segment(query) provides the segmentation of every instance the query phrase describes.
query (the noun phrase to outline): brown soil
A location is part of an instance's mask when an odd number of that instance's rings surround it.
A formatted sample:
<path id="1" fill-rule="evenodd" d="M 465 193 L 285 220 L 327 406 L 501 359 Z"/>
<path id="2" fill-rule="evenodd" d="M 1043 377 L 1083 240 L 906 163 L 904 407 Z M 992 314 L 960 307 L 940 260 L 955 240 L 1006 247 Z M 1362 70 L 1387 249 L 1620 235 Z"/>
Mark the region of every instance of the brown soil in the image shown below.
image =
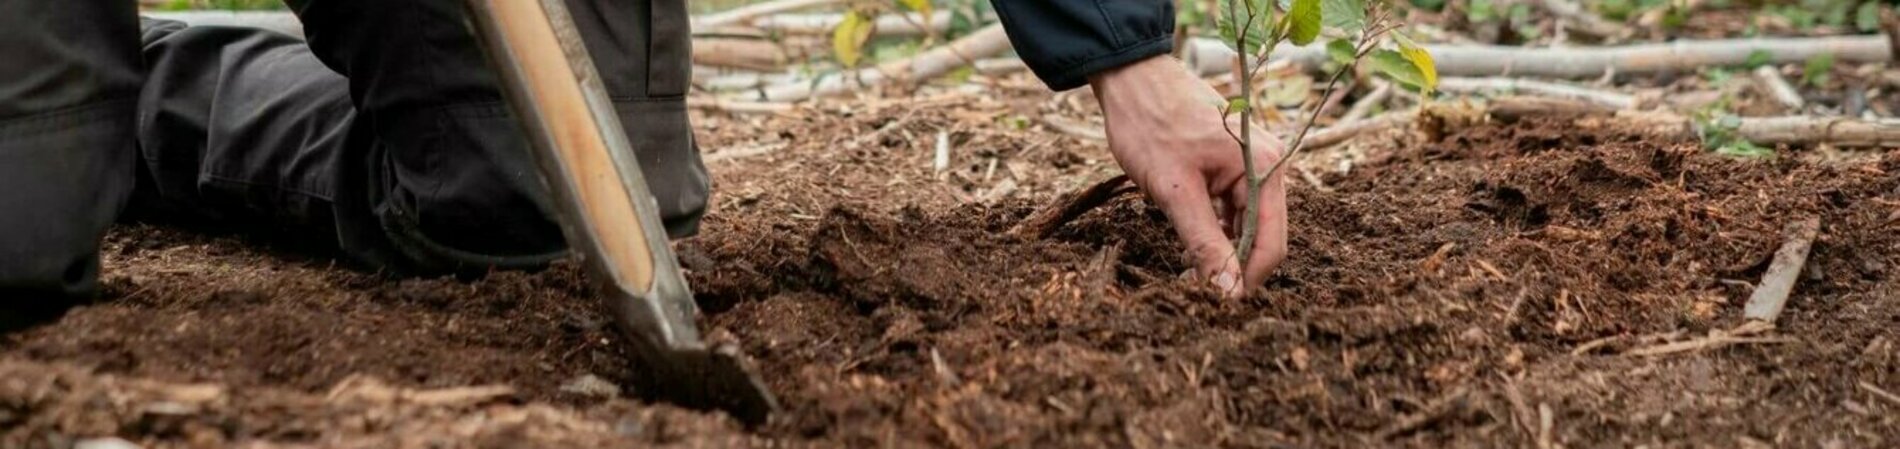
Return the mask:
<path id="1" fill-rule="evenodd" d="M 325 259 L 274 252 L 258 242 L 144 225 L 122 226 L 107 239 L 108 296 L 56 323 L 0 339 L 0 447 L 60 447 L 76 438 L 116 435 L 152 446 L 202 446 L 222 443 L 370 447 L 590 447 L 637 444 L 725 447 L 742 445 L 1028 447 L 1704 446 L 1881 447 L 1900 443 L 1900 390 L 1900 153 L 1824 161 L 1790 155 L 1771 161 L 1732 159 L 1622 131 L 1536 121 L 1443 129 L 1436 140 L 1391 135 L 1375 146 L 1380 161 L 1324 177 L 1329 193 L 1298 185 L 1291 197 L 1294 254 L 1265 288 L 1242 300 L 1226 300 L 1178 274 L 1188 269 L 1163 217 L 1136 194 L 1117 197 L 1038 240 L 1004 232 L 1061 193 L 1109 175 L 1104 149 L 1034 130 L 1007 130 L 992 119 L 1031 106 L 980 103 L 947 110 L 899 104 L 756 118 L 705 117 L 709 148 L 768 148 L 712 165 L 723 192 L 701 236 L 678 245 L 714 336 L 739 341 L 786 407 L 770 424 L 748 432 L 722 416 L 579 392 L 568 384 L 589 374 L 626 386 L 632 373 L 576 269 L 563 265 L 538 273 L 494 273 L 480 280 L 399 280 L 338 268 Z M 1741 309 L 1793 220 L 1819 216 L 1823 231 L 1777 330 L 1760 339 L 1656 356 L 1628 355 L 1629 351 L 1708 337 L 1741 325 Z M 959 158 L 947 174 L 933 173 L 930 152 L 937 131 L 948 132 Z"/>

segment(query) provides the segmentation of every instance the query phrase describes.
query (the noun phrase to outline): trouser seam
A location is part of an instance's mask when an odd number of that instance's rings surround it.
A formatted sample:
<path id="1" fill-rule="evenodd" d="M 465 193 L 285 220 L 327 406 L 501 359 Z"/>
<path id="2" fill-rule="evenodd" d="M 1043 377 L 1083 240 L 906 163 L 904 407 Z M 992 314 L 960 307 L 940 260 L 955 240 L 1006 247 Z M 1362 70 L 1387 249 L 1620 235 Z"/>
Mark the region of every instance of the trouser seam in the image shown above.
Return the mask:
<path id="1" fill-rule="evenodd" d="M 79 126 L 93 125 L 98 122 L 81 120 L 95 114 L 111 113 L 114 106 L 129 108 L 136 106 L 136 98 L 119 98 L 91 102 L 23 116 L 0 119 L 0 137 L 11 138 L 27 137 L 67 130 Z M 126 119 L 130 120 L 133 114 L 128 111 Z"/>

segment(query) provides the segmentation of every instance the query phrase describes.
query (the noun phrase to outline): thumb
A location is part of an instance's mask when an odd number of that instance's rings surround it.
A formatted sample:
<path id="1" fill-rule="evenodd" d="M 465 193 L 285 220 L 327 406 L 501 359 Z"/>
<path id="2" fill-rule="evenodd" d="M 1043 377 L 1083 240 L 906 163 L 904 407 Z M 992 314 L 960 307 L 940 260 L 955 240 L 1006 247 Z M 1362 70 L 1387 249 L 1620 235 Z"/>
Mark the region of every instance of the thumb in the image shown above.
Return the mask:
<path id="1" fill-rule="evenodd" d="M 1235 250 L 1222 228 L 1204 184 L 1184 182 L 1152 188 L 1150 194 L 1168 217 L 1187 250 L 1189 259 L 1195 266 L 1197 274 L 1207 279 L 1226 294 L 1233 295 L 1240 292 L 1241 272 L 1235 257 Z"/>

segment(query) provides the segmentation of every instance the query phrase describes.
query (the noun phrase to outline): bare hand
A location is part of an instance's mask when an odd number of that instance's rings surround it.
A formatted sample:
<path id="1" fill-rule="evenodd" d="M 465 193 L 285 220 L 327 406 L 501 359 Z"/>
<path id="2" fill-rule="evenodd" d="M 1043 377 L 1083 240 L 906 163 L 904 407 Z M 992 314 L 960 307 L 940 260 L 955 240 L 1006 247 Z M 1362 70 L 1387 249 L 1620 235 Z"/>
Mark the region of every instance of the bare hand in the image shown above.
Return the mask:
<path id="1" fill-rule="evenodd" d="M 1159 56 L 1096 74 L 1090 81 L 1104 112 L 1109 146 L 1124 171 L 1166 213 L 1188 250 L 1196 271 L 1232 297 L 1261 284 L 1287 255 L 1287 219 L 1284 178 L 1277 173 L 1264 184 L 1259 198 L 1257 239 L 1245 269 L 1238 267 L 1233 241 L 1240 232 L 1247 188 L 1244 162 L 1237 142 L 1229 133 L 1220 109 L 1225 102 L 1213 89 L 1171 56 Z M 1256 129 L 1252 137 L 1256 170 L 1263 172 L 1281 157 L 1282 145 L 1277 137 Z"/>

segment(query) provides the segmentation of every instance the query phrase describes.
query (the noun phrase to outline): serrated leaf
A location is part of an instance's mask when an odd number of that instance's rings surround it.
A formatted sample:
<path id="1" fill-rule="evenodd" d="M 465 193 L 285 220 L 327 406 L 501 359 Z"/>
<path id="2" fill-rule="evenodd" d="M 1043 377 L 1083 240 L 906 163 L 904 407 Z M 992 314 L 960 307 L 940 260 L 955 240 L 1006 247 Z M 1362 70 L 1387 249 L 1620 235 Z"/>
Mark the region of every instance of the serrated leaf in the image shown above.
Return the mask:
<path id="1" fill-rule="evenodd" d="M 832 38 L 834 57 L 843 65 L 847 67 L 855 67 L 862 59 L 863 54 L 862 50 L 874 32 L 875 22 L 868 14 L 857 10 L 847 12 L 833 31 Z"/>
<path id="2" fill-rule="evenodd" d="M 1286 27 L 1288 40 L 1296 45 L 1305 45 L 1311 43 L 1317 38 L 1322 26 L 1323 16 L 1321 0 L 1293 0 L 1291 9 L 1283 20 L 1287 21 Z"/>
<path id="3" fill-rule="evenodd" d="M 1329 56 L 1333 61 L 1342 65 L 1351 63 L 1356 58 L 1356 46 L 1351 42 L 1343 38 L 1333 40 L 1328 43 L 1326 48 Z"/>
<path id="4" fill-rule="evenodd" d="M 1350 33 L 1357 33 L 1365 27 L 1365 0 L 1322 0 L 1323 25 L 1345 30 Z"/>
<path id="5" fill-rule="evenodd" d="M 1393 34 L 1398 37 L 1395 40 L 1400 47 L 1399 52 L 1402 57 L 1416 68 L 1420 75 L 1422 80 L 1421 90 L 1428 92 L 1435 90 L 1438 80 L 1434 59 L 1429 52 L 1401 34 Z"/>
<path id="6" fill-rule="evenodd" d="M 1397 51 L 1385 49 L 1372 50 L 1367 59 L 1374 71 L 1403 85 L 1420 90 L 1427 90 L 1427 84 L 1422 73 L 1419 68 Z"/>

